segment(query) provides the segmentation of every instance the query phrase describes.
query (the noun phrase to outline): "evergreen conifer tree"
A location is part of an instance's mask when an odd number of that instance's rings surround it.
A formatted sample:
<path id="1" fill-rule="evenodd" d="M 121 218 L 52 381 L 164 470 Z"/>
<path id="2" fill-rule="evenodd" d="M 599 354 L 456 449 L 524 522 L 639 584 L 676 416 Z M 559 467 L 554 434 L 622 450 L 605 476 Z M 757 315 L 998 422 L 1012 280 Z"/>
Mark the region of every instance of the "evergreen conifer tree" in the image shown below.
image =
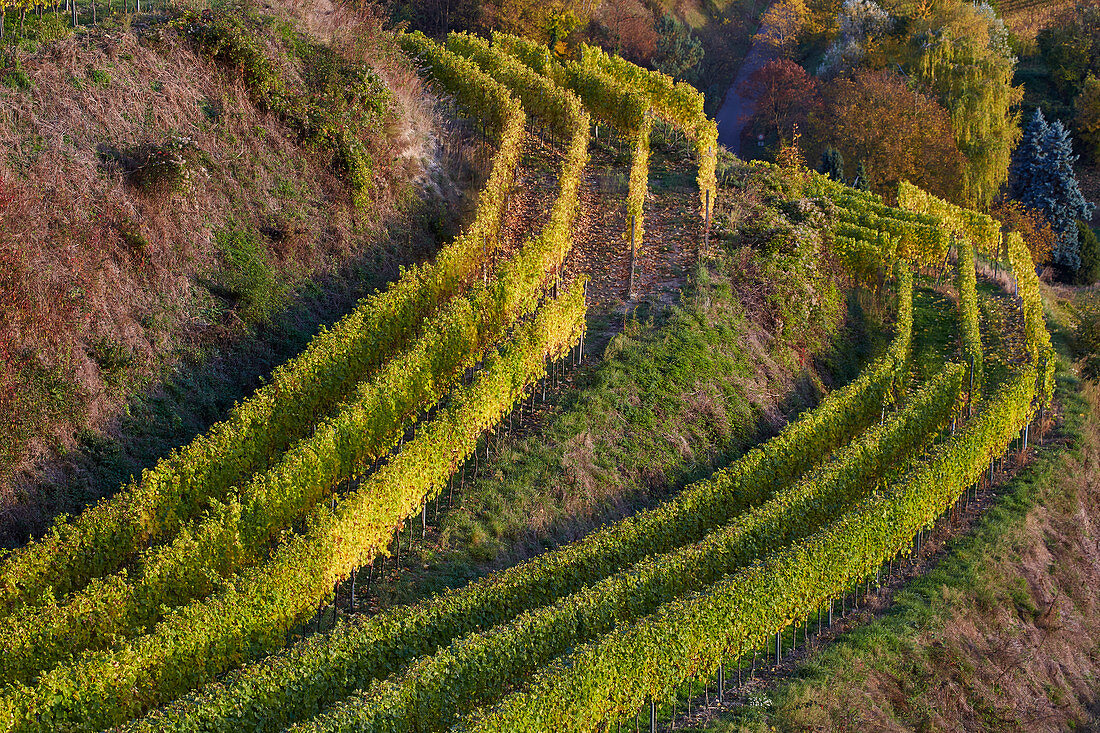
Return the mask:
<path id="1" fill-rule="evenodd" d="M 871 190 L 871 184 L 865 164 L 863 160 L 860 160 L 857 166 L 855 178 L 851 184 L 855 189 L 867 191 Z"/>
<path id="2" fill-rule="evenodd" d="M 1085 200 L 1078 183 L 1073 166 L 1078 157 L 1072 154 L 1072 143 L 1069 132 L 1060 121 L 1054 121 L 1048 128 L 1041 141 L 1042 157 L 1033 165 L 1022 171 L 1026 185 L 1021 188 L 1019 199 L 1027 205 L 1044 212 L 1058 238 L 1053 254 L 1053 262 L 1073 271 L 1081 267 L 1079 234 L 1077 220 L 1090 220 L 1093 206 Z"/>
<path id="3" fill-rule="evenodd" d="M 832 147 L 827 147 L 822 154 L 819 172 L 827 176 L 834 181 L 842 182 L 845 180 L 844 175 L 844 159 L 842 154 L 836 149 Z"/>
<path id="4" fill-rule="evenodd" d="M 1013 153 L 1010 169 L 1010 194 L 1013 199 L 1023 200 L 1024 193 L 1029 189 L 1036 169 L 1044 156 L 1043 141 L 1049 130 L 1049 126 L 1043 114 L 1041 109 L 1037 108 L 1023 133 L 1022 139 Z"/>

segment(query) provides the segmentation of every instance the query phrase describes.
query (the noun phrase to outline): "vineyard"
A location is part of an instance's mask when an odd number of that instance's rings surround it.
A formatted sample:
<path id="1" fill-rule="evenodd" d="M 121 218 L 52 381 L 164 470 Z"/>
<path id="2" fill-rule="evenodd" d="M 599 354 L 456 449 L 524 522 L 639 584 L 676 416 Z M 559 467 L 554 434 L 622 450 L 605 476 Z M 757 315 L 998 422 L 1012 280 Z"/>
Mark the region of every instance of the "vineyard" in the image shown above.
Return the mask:
<path id="1" fill-rule="evenodd" d="M 798 195 L 827 211 L 831 250 L 853 284 L 897 302 L 890 343 L 855 379 L 833 391 L 771 438 L 663 502 L 512 567 L 417 602 L 341 620 L 325 633 L 301 633 L 363 570 L 388 557 L 410 518 L 423 521 L 489 440 L 569 363 L 583 359 L 590 318 L 590 278 L 569 268 L 592 141 L 611 136 L 628 147 L 629 170 L 615 249 L 630 253 L 629 298 L 637 289 L 634 264 L 646 246 L 652 136 L 657 123 L 675 132 L 690 152 L 698 198 L 691 212 L 702 258 L 719 195 L 717 129 L 696 89 L 592 47 L 567 60 L 531 41 L 498 32 L 490 39 L 454 32 L 442 43 L 402 32 L 397 43 L 460 116 L 476 125 L 493 154 L 474 209 L 462 232 L 428 263 L 408 268 L 397 281 L 325 331 L 224 420 L 101 502 L 0 560 L 0 731 L 606 731 L 645 724 L 651 731 L 675 717 L 685 687 L 722 690 L 842 610 L 922 541 L 923 533 L 971 492 L 1015 440 L 1024 446 L 1053 396 L 1055 360 L 1034 265 L 1020 235 L 1002 236 L 998 222 L 902 183 L 897 207 L 811 172 Z M 504 222 L 529 136 L 546 141 L 560 162 L 545 219 L 514 248 L 503 245 Z M 920 359 L 927 339 L 913 315 L 918 296 L 949 292 L 954 309 L 946 359 Z M 997 294 L 1021 336 L 989 332 L 977 271 L 983 258 L 1012 273 L 1012 292 Z"/>

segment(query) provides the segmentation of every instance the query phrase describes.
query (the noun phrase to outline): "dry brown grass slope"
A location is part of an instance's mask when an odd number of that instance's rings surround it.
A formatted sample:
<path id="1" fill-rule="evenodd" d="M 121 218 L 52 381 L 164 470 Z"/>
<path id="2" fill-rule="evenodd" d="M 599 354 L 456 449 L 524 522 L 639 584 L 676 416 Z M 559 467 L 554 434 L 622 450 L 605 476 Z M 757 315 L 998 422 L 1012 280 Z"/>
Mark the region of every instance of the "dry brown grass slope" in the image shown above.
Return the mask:
<path id="1" fill-rule="evenodd" d="M 117 453 L 134 395 L 155 393 L 173 375 L 259 337 L 290 308 L 299 321 L 272 331 L 267 365 L 223 364 L 225 402 L 247 394 L 248 384 L 228 384 L 252 369 L 248 383 L 285 357 L 285 331 L 310 330 L 341 315 L 365 289 L 395 276 L 398 266 L 429 252 L 450 217 L 434 203 L 424 215 L 426 191 L 448 195 L 456 185 L 439 163 L 439 129 L 433 101 L 370 9 L 338 10 L 323 0 L 316 6 L 268 6 L 263 48 L 284 78 L 296 89 L 311 71 L 294 24 L 335 48 L 343 59 L 370 66 L 388 92 L 388 109 L 362 140 L 375 163 L 368 205 L 356 209 L 332 153 L 304 142 L 277 117 L 257 106 L 238 69 L 224 68 L 199 52 L 180 24 L 152 16 L 129 30 L 95 31 L 16 53 L 30 88 L 0 88 L 0 542 L 17 543 L 57 511 L 68 511 L 112 488 L 87 478 L 81 496 L 63 496 L 75 470 L 70 452 L 92 443 Z M 176 413 L 165 416 L 168 448 L 217 417 L 224 405 L 184 426 Z M 168 155 L 167 174 L 146 175 L 157 167 L 150 152 Z M 180 412 L 209 395 L 174 395 Z M 154 458 L 148 452 L 130 463 L 134 469 Z M 41 498 L 46 484 L 53 484 L 51 499 Z"/>

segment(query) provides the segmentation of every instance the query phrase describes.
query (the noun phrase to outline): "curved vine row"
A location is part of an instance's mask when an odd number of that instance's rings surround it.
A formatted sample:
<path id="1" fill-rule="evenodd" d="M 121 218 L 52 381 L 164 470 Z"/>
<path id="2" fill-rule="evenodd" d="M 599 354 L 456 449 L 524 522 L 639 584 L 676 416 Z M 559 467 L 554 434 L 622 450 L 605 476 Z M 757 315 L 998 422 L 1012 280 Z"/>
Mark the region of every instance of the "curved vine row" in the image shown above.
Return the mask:
<path id="1" fill-rule="evenodd" d="M 465 233 L 441 251 L 433 263 L 408 269 L 399 281 L 380 294 L 368 297 L 332 328 L 319 331 L 302 354 L 274 371 L 270 382 L 234 408 L 227 419 L 145 471 L 139 478 L 75 517 L 61 517 L 45 536 L 6 556 L 0 564 L 0 614 L 61 597 L 100 576 L 117 571 L 145 547 L 172 539 L 186 521 L 203 510 L 211 499 L 222 498 L 228 488 L 269 467 L 288 446 L 306 434 L 318 418 L 346 398 L 358 381 L 378 368 L 389 353 L 405 346 L 418 335 L 424 319 L 470 283 L 481 265 L 484 250 L 500 228 L 505 200 L 518 160 L 525 121 L 524 111 L 502 86 L 473 67 L 444 79 L 450 90 L 473 111 L 487 118 L 498 147 L 487 183 L 479 199 L 475 219 Z"/>
<path id="2" fill-rule="evenodd" d="M 401 669 L 412 657 L 426 655 L 475 630 L 507 622 L 524 611 L 548 605 L 651 554 L 666 552 L 696 541 L 799 476 L 879 418 L 882 406 L 906 377 L 912 333 L 912 278 L 904 267 L 899 270 L 899 309 L 896 335 L 886 354 L 852 383 L 828 395 L 816 409 L 789 425 L 780 435 L 748 453 L 732 465 L 695 484 L 661 507 L 640 513 L 563 548 L 545 554 L 483 580 L 408 607 L 399 608 L 337 627 L 329 636 L 307 639 L 285 652 L 243 669 L 238 675 L 125 728 L 131 731 L 237 731 L 242 725 L 258 731 L 273 731 L 319 712 L 322 707 L 379 678 Z"/>
<path id="3" fill-rule="evenodd" d="M 930 457 L 884 493 L 871 495 L 851 511 L 808 538 L 772 554 L 701 593 L 670 602 L 637 623 L 616 630 L 576 650 L 538 675 L 524 688 L 492 708 L 477 711 L 453 730 L 483 733 L 522 731 L 593 731 L 633 716 L 647 699 L 661 699 L 684 681 L 713 673 L 721 663 L 763 643 L 774 633 L 809 615 L 862 579 L 873 576 L 883 563 L 904 550 L 918 530 L 930 524 L 982 475 L 991 457 L 1003 451 L 1031 416 L 1036 372 L 1029 364 L 1007 383 L 960 432 L 934 449 Z"/>
<path id="4" fill-rule="evenodd" d="M 342 733 L 397 730 L 438 731 L 454 723 L 461 713 L 497 698 L 511 681 L 523 678 L 573 646 L 598 637 L 653 611 L 656 607 L 688 593 L 700 591 L 758 556 L 813 532 L 822 523 L 832 520 L 876 485 L 898 464 L 904 464 L 926 445 L 933 434 L 948 423 L 957 406 L 965 369 L 960 364 L 948 364 L 939 376 L 919 391 L 907 406 L 883 425 L 875 426 L 840 451 L 820 469 L 776 493 L 764 503 L 710 532 L 703 540 L 667 554 L 649 557 L 546 607 L 524 613 L 510 623 L 462 638 L 431 656 L 419 660 L 401 676 L 374 683 L 311 720 L 288 729 L 296 733 Z"/>
<path id="5" fill-rule="evenodd" d="M 482 432 L 496 424 L 544 373 L 548 359 L 556 359 L 576 343 L 585 323 L 585 282 L 579 279 L 567 293 L 543 306 L 500 354 L 491 354 L 472 386 L 456 388 L 448 405 L 429 421 L 401 452 L 338 502 L 333 510 L 323 503 L 315 509 L 304 534 L 290 536 L 276 549 L 270 561 L 240 574 L 227 589 L 202 601 L 172 610 L 146 635 L 129 640 L 108 651 L 82 654 L 73 664 L 57 667 L 42 675 L 35 686 L 10 685 L 0 697 L 0 731 L 76 730 L 92 731 L 123 722 L 153 706 L 173 699 L 247 658 L 282 647 L 291 628 L 313 614 L 332 593 L 335 584 L 388 547 L 394 528 L 442 490 L 453 471 L 472 453 Z"/>

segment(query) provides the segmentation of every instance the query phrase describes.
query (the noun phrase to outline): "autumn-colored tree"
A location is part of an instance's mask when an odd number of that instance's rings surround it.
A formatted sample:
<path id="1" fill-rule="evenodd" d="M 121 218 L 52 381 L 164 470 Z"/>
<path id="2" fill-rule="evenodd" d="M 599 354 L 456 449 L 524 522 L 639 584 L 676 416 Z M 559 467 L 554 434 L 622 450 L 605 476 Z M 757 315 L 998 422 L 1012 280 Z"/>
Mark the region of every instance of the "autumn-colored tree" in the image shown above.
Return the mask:
<path id="1" fill-rule="evenodd" d="M 1075 123 L 1081 139 L 1085 143 L 1092 158 L 1095 162 L 1100 163 L 1100 79 L 1090 73 L 1083 85 L 1082 90 L 1075 100 Z"/>
<path id="2" fill-rule="evenodd" d="M 596 20 L 605 27 L 608 42 L 606 47 L 627 58 L 644 63 L 650 63 L 657 47 L 658 34 L 655 28 L 653 14 L 640 0 L 624 0 L 617 2 L 606 2 L 601 4 L 597 12 Z"/>
<path id="3" fill-rule="evenodd" d="M 1006 230 L 1020 233 L 1029 249 L 1034 263 L 1039 264 L 1049 261 L 1052 252 L 1059 238 L 1042 212 L 1031 208 L 1015 200 L 1009 199 L 994 203 L 990 214 L 1000 222 Z"/>
<path id="4" fill-rule="evenodd" d="M 751 75 L 742 90 L 744 94 L 755 102 L 756 108 L 750 123 L 752 130 L 769 135 L 773 134 L 784 140 L 791 138 L 796 127 L 807 128 L 810 117 L 821 109 L 821 97 L 819 91 L 819 82 L 795 62 L 783 58 L 770 61 Z"/>
<path id="5" fill-rule="evenodd" d="M 807 24 L 810 14 L 804 0 L 777 0 L 765 13 L 761 20 L 760 27 L 754 38 L 755 41 L 769 45 L 776 51 L 786 54 L 793 50 L 799 36 Z"/>
<path id="6" fill-rule="evenodd" d="M 828 77 L 868 61 L 874 66 L 873 60 L 881 40 L 894 27 L 894 19 L 878 4 L 872 0 L 845 0 L 836 17 L 838 32 L 836 37 L 825 53 L 818 69 L 818 75 Z"/>
<path id="7" fill-rule="evenodd" d="M 819 137 L 840 151 L 846 159 L 862 161 L 866 166 L 874 190 L 889 197 L 895 195 L 900 180 L 907 180 L 941 197 L 952 198 L 958 195 L 960 171 L 964 161 L 955 142 L 950 118 L 946 110 L 934 100 L 909 88 L 903 76 L 889 70 L 865 71 L 833 82 L 826 90 L 826 111 L 819 125 Z"/>
<path id="8" fill-rule="evenodd" d="M 925 5 L 921 14 L 911 17 L 907 30 L 908 40 L 904 62 L 910 73 L 950 113 L 956 142 L 966 161 L 962 169 L 963 186 L 960 200 L 970 206 L 987 209 L 1007 179 L 1012 152 L 1021 137 L 1018 106 L 1023 96 L 1022 87 L 1013 86 L 1016 58 L 1009 42 L 1009 32 L 989 5 L 943 0 Z"/>
<path id="9" fill-rule="evenodd" d="M 533 38 L 542 43 L 553 45 L 562 41 L 575 28 L 582 27 L 588 23 L 595 9 L 591 0 L 487 0 L 481 4 L 481 26 Z"/>

